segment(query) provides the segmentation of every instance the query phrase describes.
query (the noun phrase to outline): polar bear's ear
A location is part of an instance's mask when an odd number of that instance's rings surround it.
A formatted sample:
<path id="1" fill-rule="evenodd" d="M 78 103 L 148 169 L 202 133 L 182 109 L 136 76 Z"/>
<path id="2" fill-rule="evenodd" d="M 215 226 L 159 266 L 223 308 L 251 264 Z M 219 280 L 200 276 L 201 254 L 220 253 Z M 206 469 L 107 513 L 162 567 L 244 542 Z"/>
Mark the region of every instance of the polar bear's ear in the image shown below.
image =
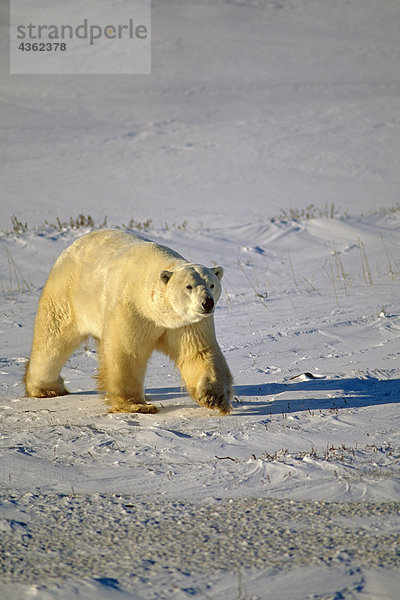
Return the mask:
<path id="1" fill-rule="evenodd" d="M 163 283 L 166 284 L 168 283 L 173 274 L 172 272 L 165 270 L 160 273 L 160 278 Z"/>
<path id="2" fill-rule="evenodd" d="M 216 266 L 211 269 L 219 280 L 221 280 L 224 272 L 222 267 L 220 266 Z"/>

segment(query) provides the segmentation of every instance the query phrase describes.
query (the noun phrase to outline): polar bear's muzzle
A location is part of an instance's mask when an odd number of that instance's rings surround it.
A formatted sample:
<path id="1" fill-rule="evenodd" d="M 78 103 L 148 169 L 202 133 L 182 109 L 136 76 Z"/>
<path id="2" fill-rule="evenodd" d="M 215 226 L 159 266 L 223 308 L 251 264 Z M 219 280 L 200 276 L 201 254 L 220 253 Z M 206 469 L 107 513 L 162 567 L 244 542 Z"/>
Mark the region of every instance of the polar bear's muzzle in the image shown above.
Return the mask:
<path id="1" fill-rule="evenodd" d="M 201 305 L 203 309 L 204 313 L 208 314 L 212 312 L 215 304 L 213 298 L 210 296 L 206 296 L 208 297 L 204 300 L 203 301 Z"/>

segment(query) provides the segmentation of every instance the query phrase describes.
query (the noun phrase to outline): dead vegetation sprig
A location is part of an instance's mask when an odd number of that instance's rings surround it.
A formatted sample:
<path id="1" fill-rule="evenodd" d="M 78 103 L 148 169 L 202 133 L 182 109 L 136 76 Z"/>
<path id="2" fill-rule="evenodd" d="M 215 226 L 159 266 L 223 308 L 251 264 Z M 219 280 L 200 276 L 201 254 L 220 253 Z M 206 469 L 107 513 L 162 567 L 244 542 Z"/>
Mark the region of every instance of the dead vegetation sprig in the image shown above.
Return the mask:
<path id="1" fill-rule="evenodd" d="M 13 232 L 18 234 L 26 232 L 28 228 L 27 222 L 24 223 L 18 219 L 14 214 L 11 218 Z"/>
<path id="2" fill-rule="evenodd" d="M 12 256 L 9 250 L 5 244 L 1 244 L 1 245 L 5 252 L 7 260 L 8 273 L 4 275 L 0 273 L 0 291 L 2 295 L 14 297 L 20 293 L 32 290 L 34 288 L 33 284 L 27 281 Z"/>
<path id="3" fill-rule="evenodd" d="M 118 229 L 126 229 L 142 231 L 149 231 L 151 228 L 153 223 L 152 219 L 148 219 L 142 222 L 138 221 L 137 221 L 133 218 L 131 218 L 126 226 L 124 223 L 122 226 L 117 226 Z"/>
<path id="4" fill-rule="evenodd" d="M 274 218 L 273 221 L 277 220 L 294 221 L 298 222 L 321 218 L 333 219 L 342 217 L 345 218 L 348 216 L 348 212 L 344 211 L 341 215 L 339 210 L 336 207 L 334 203 L 325 203 L 324 207 L 316 207 L 313 203 L 301 209 L 297 208 L 281 209 L 280 213 L 278 218 Z"/>
<path id="5" fill-rule="evenodd" d="M 12 227 L 11 231 L 16 234 L 21 234 L 25 233 L 31 229 L 38 231 L 45 230 L 53 230 L 60 233 L 64 233 L 70 230 L 101 229 L 108 227 L 108 218 L 106 215 L 101 223 L 96 224 L 95 219 L 90 215 L 79 214 L 77 217 L 71 217 L 67 220 L 63 220 L 57 217 L 53 223 L 45 220 L 44 224 L 30 229 L 27 222 L 23 222 L 15 215 L 11 216 Z M 153 220 L 149 218 L 142 221 L 131 218 L 127 224 L 115 225 L 115 228 L 124 230 L 128 229 L 145 232 L 155 229 Z M 184 232 L 189 230 L 189 222 L 185 220 L 180 223 L 165 223 L 163 227 L 163 231 L 182 231 Z"/>
<path id="6" fill-rule="evenodd" d="M 373 215 L 388 215 L 400 212 L 400 203 L 398 202 L 394 205 L 390 207 L 382 207 L 375 209 L 370 210 L 368 214 Z"/>
<path id="7" fill-rule="evenodd" d="M 349 276 L 345 270 L 340 254 L 337 249 L 335 244 L 332 245 L 332 250 L 334 261 L 336 268 L 336 279 L 343 282 L 344 290 L 345 294 L 347 294 L 347 286 L 350 286 L 351 281 Z"/>
<path id="8" fill-rule="evenodd" d="M 255 460 L 260 459 L 267 462 L 280 462 L 285 463 L 289 460 L 303 460 L 306 458 L 310 458 L 314 460 L 335 461 L 343 462 L 347 459 L 351 459 L 355 458 L 357 454 L 374 453 L 385 455 L 389 457 L 393 457 L 397 460 L 400 453 L 400 447 L 395 447 L 388 444 L 381 446 L 374 444 L 368 444 L 364 447 L 358 447 L 357 444 L 353 447 L 343 443 L 338 446 L 328 443 L 324 449 L 318 451 L 313 445 L 310 450 L 290 453 L 288 448 L 281 448 L 273 452 L 264 451 L 258 458 L 254 453 L 251 457 Z M 237 459 L 231 459 L 237 461 Z"/>
<path id="9" fill-rule="evenodd" d="M 385 241 L 382 231 L 379 232 L 379 233 L 384 248 L 388 263 L 388 269 L 392 280 L 395 280 L 398 275 L 400 271 L 399 266 L 394 259 Z M 399 209 L 400 211 L 400 206 Z"/>
<path id="10" fill-rule="evenodd" d="M 95 222 L 93 218 L 89 215 L 86 216 L 80 213 L 75 219 L 71 217 L 68 221 L 61 221 L 59 217 L 56 218 L 56 223 L 50 223 L 47 221 L 45 221 L 45 225 L 60 232 L 63 232 L 69 229 L 73 230 L 76 229 L 80 229 L 95 228 Z M 106 224 L 107 217 L 105 217 L 105 222 Z M 100 228 L 105 226 L 107 226 L 103 224 Z"/>
<path id="11" fill-rule="evenodd" d="M 267 292 L 260 292 L 257 288 L 244 269 L 242 264 L 239 261 L 237 264 L 248 282 L 253 290 L 257 298 L 259 299 L 266 310 L 270 310 L 266 302 L 266 300 L 268 296 Z"/>
<path id="12" fill-rule="evenodd" d="M 364 279 L 367 284 L 372 286 L 373 282 L 371 272 L 364 244 L 361 240 L 361 238 L 358 238 L 359 247 L 360 249 L 362 268 L 363 275 Z"/>
<path id="13" fill-rule="evenodd" d="M 46 220 L 43 225 L 35 227 L 34 229 L 40 231 L 44 229 L 50 229 L 62 233 L 69 230 L 96 228 L 95 221 L 90 215 L 79 214 L 76 218 L 70 217 L 67 221 L 61 220 L 58 216 L 54 222 L 50 222 Z M 18 234 L 26 233 L 29 229 L 27 222 L 23 222 L 15 215 L 11 216 L 12 228 L 12 232 Z M 103 222 L 97 228 L 102 228 L 107 227 L 107 217 L 105 217 Z"/>

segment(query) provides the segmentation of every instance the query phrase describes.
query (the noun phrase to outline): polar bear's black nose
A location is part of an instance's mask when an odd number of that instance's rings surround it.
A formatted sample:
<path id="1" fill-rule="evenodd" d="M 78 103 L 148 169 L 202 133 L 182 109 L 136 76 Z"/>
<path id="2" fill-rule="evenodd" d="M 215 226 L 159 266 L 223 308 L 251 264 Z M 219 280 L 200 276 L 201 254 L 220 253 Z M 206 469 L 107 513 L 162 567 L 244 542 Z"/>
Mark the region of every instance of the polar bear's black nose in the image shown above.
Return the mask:
<path id="1" fill-rule="evenodd" d="M 202 303 L 202 305 L 203 309 L 207 312 L 209 312 L 213 309 L 214 305 L 214 301 L 212 297 L 207 297 Z"/>

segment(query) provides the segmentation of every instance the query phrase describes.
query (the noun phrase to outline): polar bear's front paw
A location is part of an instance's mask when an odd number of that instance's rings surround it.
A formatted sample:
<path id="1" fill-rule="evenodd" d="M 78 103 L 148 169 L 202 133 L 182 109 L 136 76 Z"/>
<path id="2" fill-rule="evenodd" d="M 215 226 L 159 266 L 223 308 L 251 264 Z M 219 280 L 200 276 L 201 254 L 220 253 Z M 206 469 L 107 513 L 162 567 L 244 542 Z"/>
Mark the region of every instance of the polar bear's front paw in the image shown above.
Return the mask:
<path id="1" fill-rule="evenodd" d="M 220 414 L 225 415 L 229 414 L 231 412 L 230 393 L 230 388 L 215 382 L 205 382 L 198 388 L 197 399 L 198 403 L 202 406 L 216 410 L 219 410 Z"/>

